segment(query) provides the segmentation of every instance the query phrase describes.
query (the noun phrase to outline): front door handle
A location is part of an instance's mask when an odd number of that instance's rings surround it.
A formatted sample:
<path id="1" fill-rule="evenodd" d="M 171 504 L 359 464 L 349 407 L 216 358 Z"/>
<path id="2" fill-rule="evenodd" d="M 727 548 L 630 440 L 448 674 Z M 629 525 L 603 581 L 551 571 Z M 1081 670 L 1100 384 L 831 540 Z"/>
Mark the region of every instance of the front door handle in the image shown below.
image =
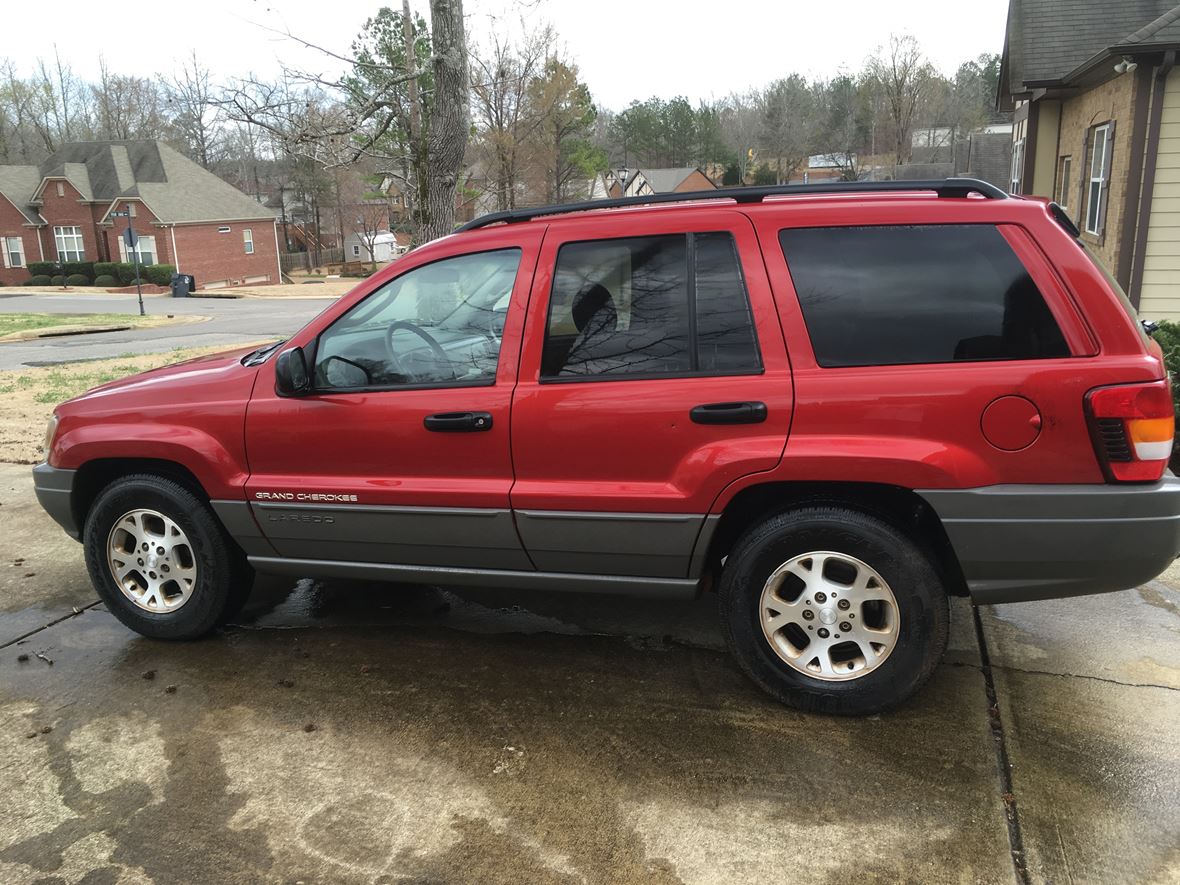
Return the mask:
<path id="1" fill-rule="evenodd" d="M 427 430 L 437 432 L 478 432 L 491 430 L 493 424 L 492 415 L 486 412 L 454 412 L 429 415 L 424 418 L 424 425 Z"/>
<path id="2" fill-rule="evenodd" d="M 750 424 L 761 423 L 766 420 L 768 412 L 766 403 L 755 401 L 703 404 L 690 409 L 690 418 L 695 423 L 709 425 L 734 424 Z"/>

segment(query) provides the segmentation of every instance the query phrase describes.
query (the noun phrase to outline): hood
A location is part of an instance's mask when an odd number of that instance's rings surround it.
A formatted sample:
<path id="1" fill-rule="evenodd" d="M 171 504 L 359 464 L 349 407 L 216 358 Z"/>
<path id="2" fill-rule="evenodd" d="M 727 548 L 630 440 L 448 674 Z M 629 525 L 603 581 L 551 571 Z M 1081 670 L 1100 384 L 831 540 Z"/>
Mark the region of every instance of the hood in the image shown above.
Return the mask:
<path id="1" fill-rule="evenodd" d="M 255 374 L 258 366 L 246 367 L 241 360 L 258 348 L 249 347 L 202 356 L 150 370 L 96 386 L 70 401 L 72 403 L 95 402 L 113 394 L 131 394 L 150 400 L 165 398 L 177 401 L 184 399 L 206 399 L 224 387 L 226 382 Z"/>

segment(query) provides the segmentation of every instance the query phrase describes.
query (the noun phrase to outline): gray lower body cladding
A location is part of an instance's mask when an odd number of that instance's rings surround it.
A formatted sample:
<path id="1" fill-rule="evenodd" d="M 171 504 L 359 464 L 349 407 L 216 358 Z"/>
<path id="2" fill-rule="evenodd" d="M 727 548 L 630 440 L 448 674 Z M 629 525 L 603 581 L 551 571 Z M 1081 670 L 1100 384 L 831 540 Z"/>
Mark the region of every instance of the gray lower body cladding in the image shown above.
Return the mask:
<path id="1" fill-rule="evenodd" d="M 918 490 L 940 518 L 956 554 L 972 597 L 978 603 L 1012 602 L 1122 590 L 1138 586 L 1158 576 L 1180 553 L 1180 479 L 1170 476 L 1156 485 L 1001 485 L 964 490 Z"/>
<path id="2" fill-rule="evenodd" d="M 34 491 L 39 502 L 45 511 L 63 528 L 70 537 L 79 540 L 81 535 L 81 528 L 77 523 L 72 504 L 72 496 L 76 470 L 56 468 L 42 462 L 33 469 Z"/>

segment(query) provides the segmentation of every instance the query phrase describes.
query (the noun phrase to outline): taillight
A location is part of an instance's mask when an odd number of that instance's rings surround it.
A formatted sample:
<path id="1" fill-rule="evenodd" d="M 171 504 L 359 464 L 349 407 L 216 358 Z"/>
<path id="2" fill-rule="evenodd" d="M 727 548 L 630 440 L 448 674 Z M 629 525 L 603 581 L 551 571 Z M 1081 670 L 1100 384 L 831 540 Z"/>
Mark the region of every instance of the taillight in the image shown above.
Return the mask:
<path id="1" fill-rule="evenodd" d="M 1097 454 L 1107 476 L 1111 481 L 1158 481 L 1166 469 L 1172 452 L 1174 433 L 1174 413 L 1169 380 L 1098 388 L 1090 391 L 1086 397 L 1086 407 Z"/>

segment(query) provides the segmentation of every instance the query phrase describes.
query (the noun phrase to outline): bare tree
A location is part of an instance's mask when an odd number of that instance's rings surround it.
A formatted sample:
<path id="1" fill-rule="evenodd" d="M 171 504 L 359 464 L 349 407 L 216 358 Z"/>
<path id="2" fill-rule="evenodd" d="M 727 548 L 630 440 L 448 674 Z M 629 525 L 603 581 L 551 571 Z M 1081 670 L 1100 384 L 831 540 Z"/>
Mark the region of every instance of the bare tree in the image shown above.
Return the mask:
<path id="1" fill-rule="evenodd" d="M 868 62 L 867 71 L 885 100 L 893 131 L 895 163 L 901 165 L 909 161 L 911 154 L 911 135 L 916 110 L 934 80 L 935 74 L 933 67 L 925 60 L 917 40 L 911 35 L 891 35 L 887 48 L 876 53 Z"/>
<path id="2" fill-rule="evenodd" d="M 163 126 L 160 90 L 152 79 L 139 77 L 115 75 L 108 68 L 105 58 L 100 56 L 100 81 L 89 86 L 93 102 L 95 119 L 94 134 L 100 138 L 121 140 L 157 137 Z"/>
<path id="3" fill-rule="evenodd" d="M 472 52 L 472 95 L 478 132 L 476 145 L 499 210 L 515 209 L 528 141 L 538 127 L 539 122 L 529 101 L 529 84 L 539 72 L 554 41 L 553 31 L 547 26 L 527 35 L 518 46 L 495 33 L 486 53 Z"/>
<path id="4" fill-rule="evenodd" d="M 190 156 L 204 167 L 209 168 L 217 159 L 222 135 L 221 114 L 212 83 L 210 70 L 200 64 L 195 49 L 189 59 L 182 65 L 180 74 L 172 79 L 166 86 L 167 103 L 172 124 Z"/>
<path id="5" fill-rule="evenodd" d="M 351 65 L 350 73 L 337 79 L 289 69 L 277 84 L 250 78 L 231 87 L 219 104 L 231 119 L 260 126 L 275 136 L 286 151 L 329 167 L 354 163 L 366 156 L 378 161 L 378 171 L 403 183 L 414 198 L 411 208 L 416 245 L 453 231 L 457 181 L 469 137 L 470 117 L 467 50 L 462 0 L 431 0 L 430 38 L 419 34 L 405 2 L 401 16 L 384 7 L 366 28 L 376 32 L 373 41 L 358 41 L 349 57 L 287 34 L 291 39 Z M 395 39 L 394 28 L 409 36 L 404 42 Z"/>
<path id="6" fill-rule="evenodd" d="M 762 114 L 761 141 L 768 155 L 776 158 L 775 174 L 777 183 L 788 183 L 797 170 L 805 163 L 811 147 L 814 119 L 814 100 L 807 83 L 799 74 L 793 74 L 771 84 L 765 92 Z"/>

